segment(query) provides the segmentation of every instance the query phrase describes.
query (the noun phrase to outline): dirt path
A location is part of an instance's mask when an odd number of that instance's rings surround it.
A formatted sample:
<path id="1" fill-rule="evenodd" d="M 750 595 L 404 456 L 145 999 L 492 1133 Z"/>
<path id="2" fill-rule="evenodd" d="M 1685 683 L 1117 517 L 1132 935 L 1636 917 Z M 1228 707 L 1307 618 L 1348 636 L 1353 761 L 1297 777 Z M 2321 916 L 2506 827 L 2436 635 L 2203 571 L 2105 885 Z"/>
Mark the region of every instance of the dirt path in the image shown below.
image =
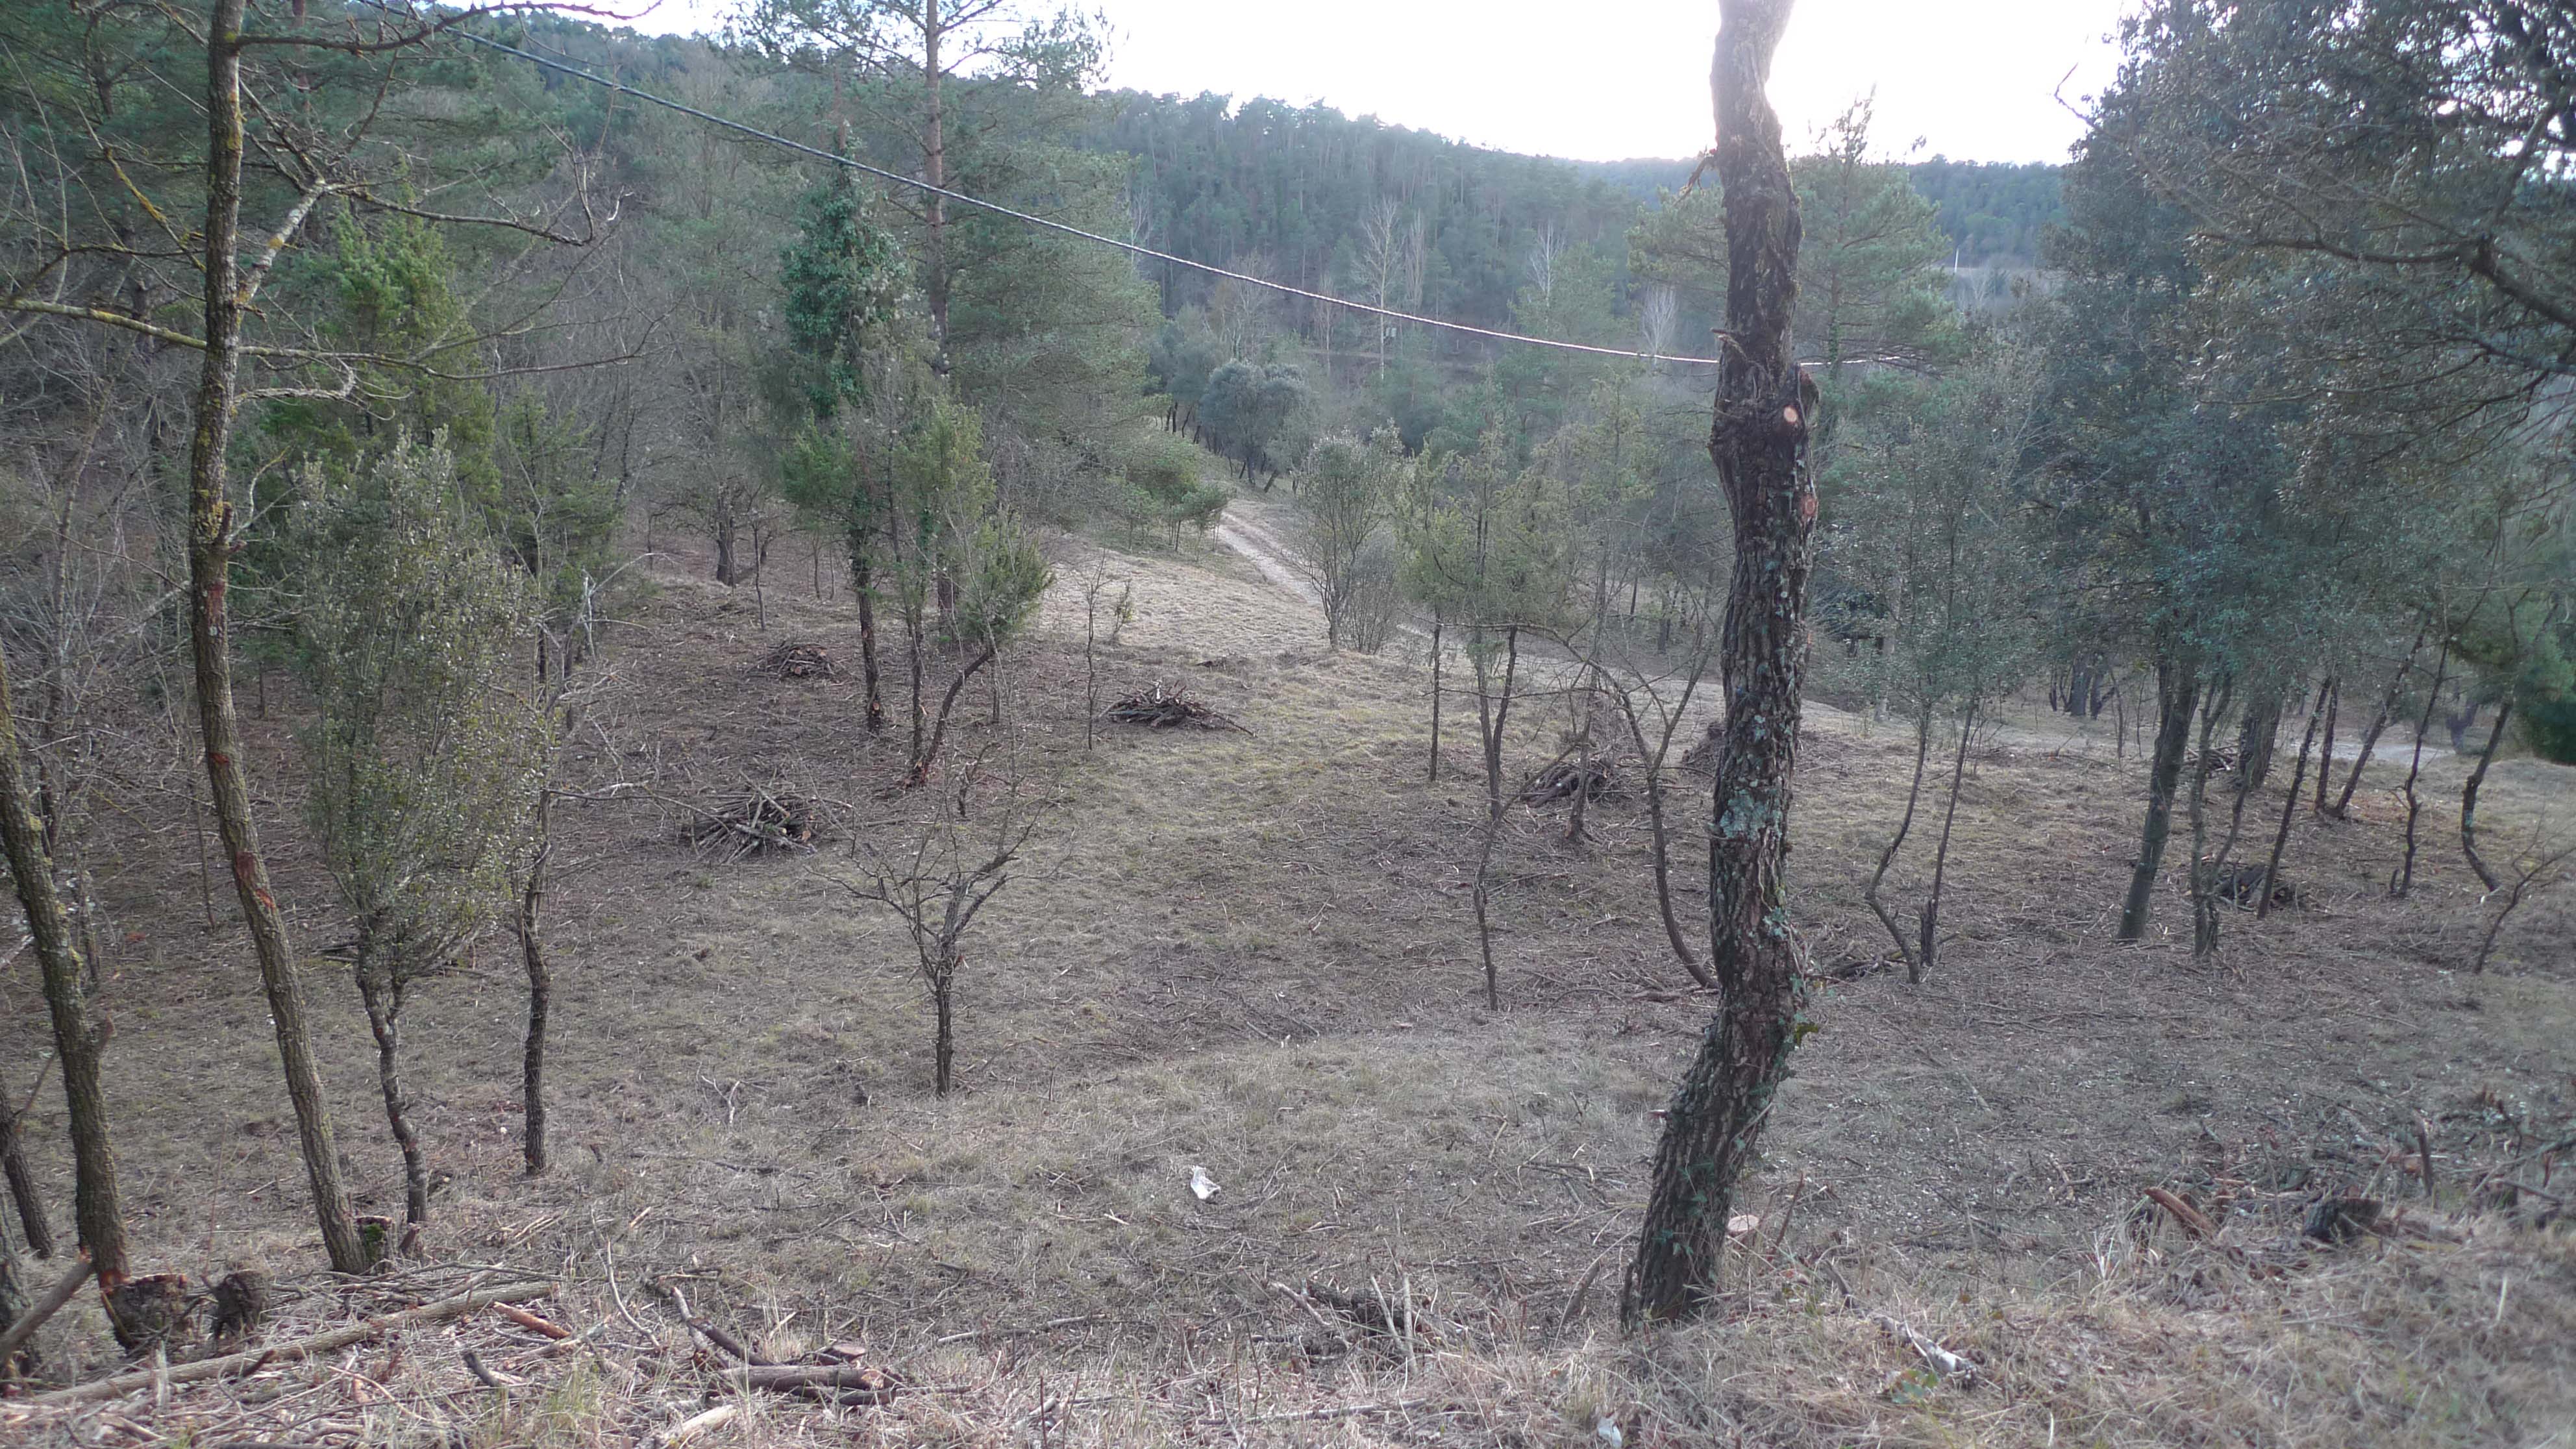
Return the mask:
<path id="1" fill-rule="evenodd" d="M 1284 589 L 1309 605 L 1321 608 L 1320 595 L 1311 582 L 1286 561 L 1287 548 L 1267 526 L 1230 507 L 1225 517 L 1210 531 L 1216 540 L 1251 562 L 1263 578 Z"/>

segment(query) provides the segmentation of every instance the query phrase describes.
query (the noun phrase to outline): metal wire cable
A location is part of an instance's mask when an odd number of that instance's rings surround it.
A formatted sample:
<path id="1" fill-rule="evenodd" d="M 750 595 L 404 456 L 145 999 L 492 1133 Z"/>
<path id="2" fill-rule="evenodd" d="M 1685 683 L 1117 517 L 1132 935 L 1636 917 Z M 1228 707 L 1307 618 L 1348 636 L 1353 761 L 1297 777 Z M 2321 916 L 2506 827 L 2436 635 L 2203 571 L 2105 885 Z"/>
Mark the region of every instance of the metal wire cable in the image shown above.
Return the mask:
<path id="1" fill-rule="evenodd" d="M 1501 342 L 1537 346 L 1587 355 L 1701 366 L 1721 366 L 1721 359 L 1671 355 L 1597 346 L 1507 332 L 1393 310 L 1267 280 L 1096 233 L 907 176 L 775 134 L 459 28 L 444 32 L 460 39 L 810 157 L 1050 231 L 1124 251 L 1135 256 L 1274 291 L 1278 293 L 1387 319 Z"/>

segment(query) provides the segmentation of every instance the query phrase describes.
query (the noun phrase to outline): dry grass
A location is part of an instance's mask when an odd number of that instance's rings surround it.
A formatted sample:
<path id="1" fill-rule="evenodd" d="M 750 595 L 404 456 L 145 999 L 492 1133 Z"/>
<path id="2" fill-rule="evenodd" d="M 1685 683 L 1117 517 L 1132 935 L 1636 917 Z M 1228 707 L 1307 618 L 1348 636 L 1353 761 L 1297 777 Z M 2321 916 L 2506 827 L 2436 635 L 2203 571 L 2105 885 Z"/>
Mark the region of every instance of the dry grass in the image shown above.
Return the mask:
<path id="1" fill-rule="evenodd" d="M 1481 796 L 1467 724 L 1427 784 L 1420 661 L 1325 654 L 1314 613 L 1231 555 L 1105 556 L 1068 542 L 1039 643 L 1005 671 L 1001 723 L 970 699 L 961 744 L 1058 801 L 1036 858 L 972 935 L 961 991 L 960 1098 L 931 1099 L 924 995 L 898 930 L 841 889 L 851 839 L 910 827 L 942 797 L 893 791 L 900 747 L 861 730 L 855 680 L 765 678 L 747 667 L 783 637 L 857 657 L 850 610 L 781 586 L 755 604 L 672 568 L 617 634 L 578 776 L 693 800 L 756 780 L 833 803 L 818 854 L 718 864 L 689 852 L 672 812 L 632 801 L 567 808 L 557 913 L 556 1174 L 516 1176 L 516 975 L 500 942 L 413 1008 L 418 1114 L 451 1187 L 426 1251 L 565 1274 L 571 1321 L 604 1325 L 598 1353 L 538 1357 L 490 1321 L 422 1334 L 374 1390 L 351 1382 L 383 1347 L 218 1393 L 26 1425 L 57 1441 L 121 1421 L 206 1442 L 593 1444 L 666 1428 L 694 1410 L 713 1369 L 644 1280 L 663 1274 L 779 1355 L 855 1338 L 923 1389 L 885 1410 L 761 1403 L 699 1443 L 1593 1443 L 1605 1417 L 1633 1444 L 2536 1444 L 2570 1423 L 2576 1266 L 2563 1232 L 2465 1215 L 2467 1241 L 2278 1253 L 2284 1215 L 2323 1191 L 2398 1192 L 2420 1112 L 2454 1213 L 2469 1167 L 2574 1114 L 2569 893 L 2527 903 L 2487 977 L 2460 976 L 2484 922 L 2451 830 L 2461 766 L 2435 762 L 2416 899 L 2391 904 L 2386 760 L 2350 825 L 2299 824 L 2291 861 L 2305 909 L 2231 923 L 2220 960 L 2195 966 L 2184 942 L 2109 943 L 2141 781 L 2103 733 L 2018 717 L 1976 753 L 1955 851 L 1945 966 L 1921 989 L 1883 973 L 1829 991 L 1749 1204 L 1790 1236 L 1723 1324 L 1630 1342 L 1611 1332 L 1622 1237 L 1638 1218 L 1657 1106 L 1704 1019 L 1659 939 L 1635 800 L 1594 805 L 1589 843 L 1565 841 L 1562 810 L 1514 813 L 1497 870 L 1504 1012 L 1483 1011 L 1466 895 Z M 197 930 L 194 843 L 118 833 L 128 854 L 101 864 L 120 933 L 108 989 L 128 1203 L 147 1260 L 202 1275 L 234 1259 L 307 1269 L 315 1252 L 265 1023 L 235 930 Z M 1901 808 L 1906 732 L 1816 706 L 1802 773 L 1795 892 L 1820 966 L 1880 951 L 1857 881 Z M 1108 731 L 1084 749 L 1079 571 L 1098 563 L 1132 586 L 1136 618 L 1099 657 L 1102 697 L 1178 680 L 1252 733 Z M 378 1206 L 400 1196 L 348 983 L 319 959 L 310 971 L 345 1148 Z M 1438 1340 L 1344 1348 L 1272 1283 L 1414 1293 Z M 335 940 L 326 890 L 292 829 L 294 772 L 282 720 L 256 746 L 299 941 Z M 2487 786 L 2499 831 L 2570 811 L 2570 772 L 2509 760 Z M 2136 1211 L 2149 1183 L 2190 1192 L 2258 1262 L 2182 1245 Z M 25 966 L 0 979 L 0 1061 L 31 1061 L 42 1019 Z M 1880 1313 L 1979 1361 L 1979 1387 L 1928 1382 Z M 103 1369 L 103 1337 L 86 1318 L 46 1335 L 58 1366 Z M 1560 710 L 1534 707 L 1520 736 L 1524 765 L 1553 754 Z M 532 1382 L 498 1397 L 464 1374 L 458 1346 Z M 31 1123 L 49 1181 L 67 1182 L 51 1103 Z"/>

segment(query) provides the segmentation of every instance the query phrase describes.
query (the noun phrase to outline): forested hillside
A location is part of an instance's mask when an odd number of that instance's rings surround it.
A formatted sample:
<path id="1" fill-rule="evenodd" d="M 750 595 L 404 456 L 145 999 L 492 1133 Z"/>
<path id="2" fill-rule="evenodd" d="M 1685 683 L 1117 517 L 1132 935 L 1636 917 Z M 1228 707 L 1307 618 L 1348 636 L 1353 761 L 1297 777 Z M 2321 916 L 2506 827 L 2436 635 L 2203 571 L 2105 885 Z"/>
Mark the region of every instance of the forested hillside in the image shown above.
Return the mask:
<path id="1" fill-rule="evenodd" d="M 2060 189 L 2061 167 L 2046 164 L 1957 161 L 1937 157 L 1902 163 L 1913 189 L 1936 207 L 1936 226 L 1952 245 L 1952 256 L 1960 265 L 2028 269 L 2041 265 L 2046 229 L 2064 220 Z M 1690 160 L 1636 160 L 1573 163 L 1584 175 L 1606 182 L 1640 205 L 1654 206 L 1664 194 L 1681 190 L 1694 167 Z"/>
<path id="2" fill-rule="evenodd" d="M 2576 1417 L 2576 1252 L 2565 1179 L 2576 961 L 2576 18 L 2526 0 L 2356 1 L 2145 0 L 2120 74 L 2065 168 L 1913 160 L 1885 144 L 1867 101 L 1785 143 L 1766 86 L 1791 0 L 1725 0 L 1723 29 L 1640 40 L 1716 49 L 1710 157 L 1588 166 L 1482 150 L 1326 109 L 1107 90 L 1105 19 L 1018 0 L 738 0 L 719 38 L 651 37 L 563 16 L 364 0 L 21 1 L 0 7 L 0 816 L 0 1443 L 322 1449 L 781 1449 L 810 1445 L 2205 1445 L 2538 1446 Z M 1537 22 L 1441 2 L 1540 46 Z"/>

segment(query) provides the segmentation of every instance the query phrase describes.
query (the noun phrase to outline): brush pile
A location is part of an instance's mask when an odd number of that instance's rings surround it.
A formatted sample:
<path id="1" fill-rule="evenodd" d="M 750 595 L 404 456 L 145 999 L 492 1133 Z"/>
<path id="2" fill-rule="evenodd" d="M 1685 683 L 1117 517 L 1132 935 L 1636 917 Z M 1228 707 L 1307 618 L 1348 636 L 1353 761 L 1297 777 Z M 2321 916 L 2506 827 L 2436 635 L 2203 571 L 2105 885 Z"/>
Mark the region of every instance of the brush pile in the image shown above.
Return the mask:
<path id="1" fill-rule="evenodd" d="M 1112 722 L 1139 725 L 1151 728 L 1183 728 L 1248 730 L 1189 694 L 1183 688 L 1157 682 L 1145 690 L 1122 697 L 1104 710 L 1104 718 Z"/>
<path id="2" fill-rule="evenodd" d="M 781 643 L 761 658 L 756 667 L 758 672 L 784 680 L 815 678 L 832 679 L 837 678 L 837 671 L 828 653 L 822 646 L 804 643 Z"/>
<path id="3" fill-rule="evenodd" d="M 2242 761 L 2240 749 L 2234 745 L 2213 745 L 2206 755 L 2206 768 L 2209 774 L 2231 774 L 2237 771 Z M 2196 771 L 2204 766 L 2204 755 L 2200 750 L 2194 749 L 2186 754 L 2185 765 Z"/>
<path id="4" fill-rule="evenodd" d="M 2217 866 L 2210 886 L 2214 894 L 2244 910 L 2256 910 L 2261 906 L 2268 872 L 2264 866 L 2239 862 Z M 2297 889 L 2285 880 L 2274 877 L 2270 885 L 2270 904 L 2273 909 L 2287 909 L 2299 905 Z"/>
<path id="5" fill-rule="evenodd" d="M 1619 776 L 1612 762 L 1605 758 L 1586 762 L 1558 761 L 1540 772 L 1521 793 L 1523 803 L 1542 805 L 1570 799 L 1579 794 L 1591 802 L 1616 797 L 1620 789 Z"/>
<path id="6" fill-rule="evenodd" d="M 819 813 L 809 797 L 750 786 L 716 801 L 711 807 L 686 807 L 692 816 L 682 830 L 683 838 L 702 853 L 716 855 L 730 861 L 782 852 L 810 853 Z"/>

